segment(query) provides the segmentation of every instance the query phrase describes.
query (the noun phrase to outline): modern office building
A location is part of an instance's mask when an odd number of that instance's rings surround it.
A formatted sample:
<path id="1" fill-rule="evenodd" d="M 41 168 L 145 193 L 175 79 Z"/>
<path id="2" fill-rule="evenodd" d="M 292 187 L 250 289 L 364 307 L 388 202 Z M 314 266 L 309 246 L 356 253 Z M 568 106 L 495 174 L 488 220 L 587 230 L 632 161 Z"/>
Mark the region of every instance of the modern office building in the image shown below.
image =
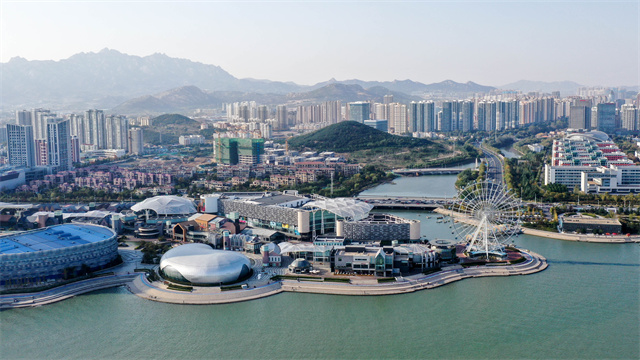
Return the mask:
<path id="1" fill-rule="evenodd" d="M 99 270 L 114 262 L 118 255 L 117 237 L 115 232 L 106 227 L 86 224 L 64 224 L 0 237 L 0 285 L 13 285 L 35 283 L 71 276 L 85 268 L 91 270 Z"/>
<path id="2" fill-rule="evenodd" d="M 388 131 L 388 120 L 380 119 L 381 120 L 375 119 L 377 120 L 366 120 L 365 119 L 364 124 L 374 128 L 381 131 L 386 132 Z"/>
<path id="3" fill-rule="evenodd" d="M 363 124 L 365 120 L 370 120 L 370 102 L 353 102 L 349 104 L 349 120 L 356 121 Z"/>
<path id="4" fill-rule="evenodd" d="M 6 124 L 8 142 L 7 147 L 9 164 L 16 167 L 32 167 L 36 165 L 35 160 L 35 151 L 34 144 L 33 129 L 31 125 L 22 125 Z"/>
<path id="5" fill-rule="evenodd" d="M 70 124 L 69 120 L 54 119 L 50 119 L 47 124 L 47 142 L 49 165 L 55 167 L 57 171 L 67 171 L 72 169 L 71 137 L 70 134 Z"/>
<path id="6" fill-rule="evenodd" d="M 601 103 L 597 105 L 597 129 L 604 132 L 608 134 L 612 134 L 616 129 L 616 107 L 615 103 Z"/>

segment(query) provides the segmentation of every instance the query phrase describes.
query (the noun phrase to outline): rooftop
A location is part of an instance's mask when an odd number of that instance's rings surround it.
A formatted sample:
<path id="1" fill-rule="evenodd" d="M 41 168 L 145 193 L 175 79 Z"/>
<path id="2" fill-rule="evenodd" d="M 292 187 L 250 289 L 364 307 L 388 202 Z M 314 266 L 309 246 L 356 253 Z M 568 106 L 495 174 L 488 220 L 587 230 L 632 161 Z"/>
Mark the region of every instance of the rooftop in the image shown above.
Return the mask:
<path id="1" fill-rule="evenodd" d="M 295 201 L 308 201 L 309 199 L 302 197 L 290 195 L 273 195 L 275 196 L 270 196 L 252 200 L 254 202 L 258 203 L 262 205 L 277 205 Z"/>
<path id="2" fill-rule="evenodd" d="M 618 219 L 610 218 L 595 218 L 588 216 L 577 216 L 575 217 L 563 217 L 562 220 L 565 223 L 588 224 L 613 225 L 621 225 Z"/>
<path id="3" fill-rule="evenodd" d="M 99 226 L 83 224 L 64 224 L 36 230 L 0 237 L 0 255 L 26 253 L 31 252 L 51 250 L 97 242 L 105 240 L 116 235 L 114 232 L 107 228 Z"/>

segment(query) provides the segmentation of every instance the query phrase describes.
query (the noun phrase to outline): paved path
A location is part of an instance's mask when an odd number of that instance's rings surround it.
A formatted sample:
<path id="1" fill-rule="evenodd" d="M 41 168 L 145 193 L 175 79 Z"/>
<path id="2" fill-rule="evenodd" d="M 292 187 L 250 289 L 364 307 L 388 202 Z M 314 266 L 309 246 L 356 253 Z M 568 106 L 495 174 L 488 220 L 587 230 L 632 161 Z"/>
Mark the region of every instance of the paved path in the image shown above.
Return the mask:
<path id="1" fill-rule="evenodd" d="M 71 283 L 40 292 L 5 295 L 0 295 L 0 309 L 5 309 L 25 307 L 30 307 L 44 305 L 60 301 L 82 294 L 93 291 L 120 286 L 127 284 L 138 275 L 113 275 L 94 278 Z"/>
<path id="2" fill-rule="evenodd" d="M 627 236 L 623 235 L 610 236 L 600 235 L 585 235 L 561 233 L 553 232 L 522 227 L 523 233 L 530 235 L 561 240 L 581 242 L 604 243 L 618 244 L 623 243 L 636 243 L 640 242 L 640 235 Z M 440 208 L 433 211 L 441 214 L 454 217 L 458 221 L 463 222 L 474 225 L 478 222 L 463 215 L 443 208 Z"/>

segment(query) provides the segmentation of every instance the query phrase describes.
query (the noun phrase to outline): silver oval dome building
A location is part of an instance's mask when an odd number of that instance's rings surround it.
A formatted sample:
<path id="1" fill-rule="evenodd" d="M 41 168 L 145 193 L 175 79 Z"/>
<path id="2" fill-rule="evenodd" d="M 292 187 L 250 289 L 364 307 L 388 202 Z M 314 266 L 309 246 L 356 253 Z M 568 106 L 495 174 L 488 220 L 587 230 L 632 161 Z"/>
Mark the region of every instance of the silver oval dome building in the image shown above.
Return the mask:
<path id="1" fill-rule="evenodd" d="M 160 263 L 160 272 L 164 278 L 180 283 L 186 283 L 194 285 L 203 285 L 226 284 L 238 282 L 248 278 L 251 274 L 251 261 L 244 254 L 235 252 L 220 250 L 216 250 L 205 244 L 197 243 L 178 246 L 170 250 L 162 256 Z"/>

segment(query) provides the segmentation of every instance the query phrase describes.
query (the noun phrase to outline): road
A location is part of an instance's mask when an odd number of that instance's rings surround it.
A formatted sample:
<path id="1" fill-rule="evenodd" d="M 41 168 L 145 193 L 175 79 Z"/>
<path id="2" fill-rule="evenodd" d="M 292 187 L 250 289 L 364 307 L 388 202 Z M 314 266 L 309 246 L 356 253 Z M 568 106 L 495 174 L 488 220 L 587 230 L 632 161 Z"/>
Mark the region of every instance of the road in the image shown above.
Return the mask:
<path id="1" fill-rule="evenodd" d="M 501 156 L 493 151 L 485 147 L 481 143 L 480 147 L 487 162 L 487 167 L 486 178 L 491 179 L 496 182 L 504 182 L 504 170 Z"/>

